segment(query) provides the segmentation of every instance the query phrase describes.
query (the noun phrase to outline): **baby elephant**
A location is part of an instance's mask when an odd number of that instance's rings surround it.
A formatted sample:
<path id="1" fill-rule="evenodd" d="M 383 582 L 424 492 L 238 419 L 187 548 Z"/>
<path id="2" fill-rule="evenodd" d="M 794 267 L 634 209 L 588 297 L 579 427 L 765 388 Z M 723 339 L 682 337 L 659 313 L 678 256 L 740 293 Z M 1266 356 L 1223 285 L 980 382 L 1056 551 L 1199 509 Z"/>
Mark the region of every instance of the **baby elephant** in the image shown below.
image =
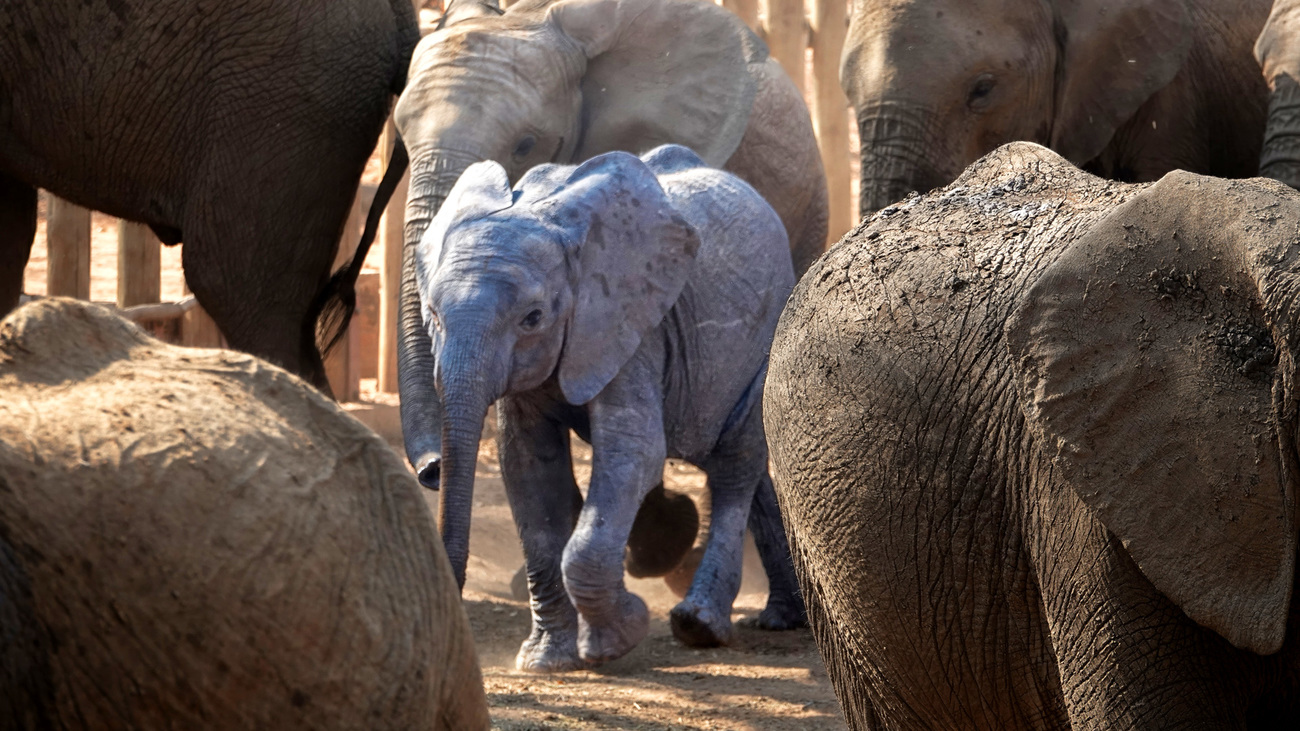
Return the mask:
<path id="1" fill-rule="evenodd" d="M 750 186 L 731 174 L 710 168 L 685 147 L 669 145 L 641 157 L 613 151 L 576 166 L 542 165 L 526 173 L 512 192 L 505 169 L 493 161 L 468 167 L 418 245 L 416 270 L 422 310 L 437 364 L 435 383 L 444 413 L 441 474 L 446 538 L 467 537 L 477 449 L 486 409 L 498 399 L 500 459 L 504 481 L 525 554 L 534 627 L 516 659 L 519 669 L 562 670 L 618 658 L 633 648 L 648 632 L 648 609 L 623 584 L 624 550 L 642 498 L 660 481 L 665 457 L 682 458 L 706 471 L 713 512 L 707 548 L 688 594 L 670 614 L 675 636 L 700 647 L 729 641 L 731 606 L 740 584 L 743 534 L 755 489 L 772 490 L 760 409 L 769 343 L 794 279 L 785 230 L 778 216 Z M 585 503 L 573 476 L 568 440 L 570 428 L 593 446 L 593 470 Z"/>

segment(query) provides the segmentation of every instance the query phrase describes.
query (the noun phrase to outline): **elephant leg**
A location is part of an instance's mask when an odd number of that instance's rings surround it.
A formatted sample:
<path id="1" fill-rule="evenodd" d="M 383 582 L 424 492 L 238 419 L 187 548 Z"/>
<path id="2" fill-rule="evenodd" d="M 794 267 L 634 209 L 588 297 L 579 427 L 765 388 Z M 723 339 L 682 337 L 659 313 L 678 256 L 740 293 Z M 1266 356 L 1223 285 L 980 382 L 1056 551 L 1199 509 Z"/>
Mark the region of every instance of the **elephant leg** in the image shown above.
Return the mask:
<path id="1" fill-rule="evenodd" d="M 762 391 L 761 382 L 765 373 L 759 376 L 758 388 L 750 388 L 750 402 L 744 416 L 723 433 L 716 448 L 700 466 L 706 474 L 711 501 L 709 533 L 704 553 L 686 597 L 669 614 L 674 635 L 685 644 L 696 647 L 714 646 L 728 643 L 732 637 L 731 610 L 742 580 L 744 534 L 756 490 L 767 475 L 767 452 L 762 425 L 761 406 Z M 771 533 L 764 533 L 764 543 L 770 556 L 774 553 Z M 790 561 L 788 545 L 785 560 Z"/>
<path id="2" fill-rule="evenodd" d="M 1067 714 L 1072 728 L 1148 729 L 1153 728 L 1207 729 L 1245 729 L 1250 696 L 1267 684 L 1260 657 L 1235 648 L 1215 633 L 1197 625 L 1147 581 L 1123 547 L 1074 495 L 1064 487 L 1038 510 L 1042 525 L 1032 529 L 1049 538 L 1046 544 L 1034 547 L 1043 603 Z"/>
<path id="3" fill-rule="evenodd" d="M 760 629 L 775 631 L 794 629 L 807 626 L 805 607 L 799 588 L 774 488 L 769 474 L 764 470 L 752 501 L 748 524 L 768 580 L 769 590 L 766 606 L 753 624 Z"/>
<path id="4" fill-rule="evenodd" d="M 666 450 L 663 425 L 661 379 L 654 367 L 636 358 L 588 405 L 593 456 L 591 480 L 585 504 L 564 553 L 563 570 L 566 589 L 579 614 L 579 654 L 589 662 L 604 662 L 623 656 L 645 637 L 649 628 L 649 613 L 644 601 L 627 591 L 624 581 L 624 556 L 635 518 L 646 495 L 661 481 Z"/>
<path id="5" fill-rule="evenodd" d="M 340 130 L 327 119 L 305 121 L 296 116 L 274 129 L 222 130 L 211 139 L 210 153 L 195 175 L 181 227 L 184 234 L 183 262 L 187 283 L 233 348 L 259 356 L 303 377 L 321 390 L 330 393 L 316 339 L 316 323 L 311 315 L 312 303 L 325 286 L 365 161 L 377 135 L 349 130 Z"/>
<path id="6" fill-rule="evenodd" d="M 532 632 L 522 645 L 516 659 L 517 669 L 547 672 L 575 669 L 584 665 L 577 652 L 578 621 L 576 612 L 566 592 L 562 575 L 561 558 L 583 503 L 573 475 L 568 430 L 530 405 L 508 397 L 498 403 L 502 425 L 498 438 L 500 463 L 508 500 L 523 548 L 532 621 Z"/>
<path id="7" fill-rule="evenodd" d="M 37 189 L 6 176 L 0 174 L 0 317 L 6 315 L 18 305 L 22 290 L 24 273 L 36 231 L 37 215 Z"/>

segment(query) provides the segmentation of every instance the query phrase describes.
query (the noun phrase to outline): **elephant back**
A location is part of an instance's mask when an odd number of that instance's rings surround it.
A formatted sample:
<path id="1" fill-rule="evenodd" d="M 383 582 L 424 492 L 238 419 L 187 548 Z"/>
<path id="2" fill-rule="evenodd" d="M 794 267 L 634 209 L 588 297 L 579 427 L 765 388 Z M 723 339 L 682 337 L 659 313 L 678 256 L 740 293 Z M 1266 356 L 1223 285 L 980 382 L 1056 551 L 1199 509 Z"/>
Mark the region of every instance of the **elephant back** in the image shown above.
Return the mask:
<path id="1" fill-rule="evenodd" d="M 877 682 L 867 669 L 887 666 L 898 657 L 885 648 L 911 647 L 917 655 L 905 669 L 943 666 L 950 687 L 978 687 L 983 677 L 1023 678 L 1026 671 L 993 658 L 975 674 L 950 656 L 997 645 L 1008 658 L 1033 657 L 1042 629 L 1025 621 L 1036 596 L 1004 583 L 1020 550 L 1010 529 L 1018 519 L 1008 502 L 985 497 L 1014 489 L 1003 466 L 986 455 L 1016 455 L 1023 432 L 1003 330 L 1019 298 L 1071 239 L 1144 187 L 1111 183 L 1082 172 L 1045 147 L 1013 142 L 973 164 L 951 185 L 880 210 L 829 250 L 798 283 L 779 322 L 771 353 L 763 410 L 775 484 L 810 620 L 847 717 L 871 729 L 876 709 L 910 709 L 919 696 L 929 705 L 927 718 L 891 716 L 896 725 L 960 727 L 971 723 L 949 693 L 918 677 L 916 688 Z M 924 628 L 943 625 L 949 601 L 959 601 L 969 617 L 1005 617 L 1009 625 L 965 627 L 952 647 L 940 647 Z M 1010 705 L 985 710 L 1009 715 L 989 721 L 990 727 L 1015 727 L 1015 716 L 1050 719 L 1059 711 L 1023 695 Z M 960 541 L 961 556 L 940 559 L 952 541 Z M 957 597 L 943 593 L 950 587 L 974 587 Z"/>
<path id="2" fill-rule="evenodd" d="M 379 438 L 301 380 L 250 356 L 225 351 L 176 348 L 156 341 L 103 307 L 52 298 L 22 307 L 0 323 L 0 578 L 35 625 L 0 627 L 25 637 L 23 661 L 41 671 L 41 681 L 31 683 L 26 715 L 86 727 L 443 728 L 453 718 L 466 727 L 487 727 L 477 664 L 455 582 L 418 487 L 396 456 Z M 0 624 L 11 621 L 0 606 Z"/>

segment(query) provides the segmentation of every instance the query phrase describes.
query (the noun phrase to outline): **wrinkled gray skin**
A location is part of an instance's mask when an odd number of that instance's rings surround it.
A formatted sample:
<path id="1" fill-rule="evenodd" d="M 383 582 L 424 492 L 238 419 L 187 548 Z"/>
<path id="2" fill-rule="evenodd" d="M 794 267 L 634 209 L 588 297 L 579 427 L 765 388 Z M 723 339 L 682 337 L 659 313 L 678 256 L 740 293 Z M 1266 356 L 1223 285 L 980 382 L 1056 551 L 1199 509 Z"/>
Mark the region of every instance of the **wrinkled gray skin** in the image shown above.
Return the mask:
<path id="1" fill-rule="evenodd" d="M 416 260 L 421 309 L 437 364 L 435 390 L 445 408 L 443 492 L 462 497 L 468 523 L 478 445 L 485 411 L 496 400 L 500 422 L 498 442 L 504 482 L 525 553 L 534 629 L 516 658 L 520 669 L 551 671 L 570 669 L 621 657 L 646 635 L 647 607 L 623 585 L 623 551 L 643 497 L 661 481 L 665 457 L 681 458 L 705 470 L 713 507 L 707 548 L 688 595 L 670 614 L 675 635 L 695 647 L 725 643 L 731 635 L 730 609 L 740 584 L 743 532 L 756 488 L 769 483 L 760 398 L 770 337 L 794 280 L 782 221 L 753 189 L 732 175 L 707 167 L 694 153 L 680 146 L 663 146 L 640 159 L 625 152 L 606 153 L 578 166 L 542 165 L 528 172 L 511 191 L 505 169 L 490 161 L 469 167 L 420 241 Z M 592 477 L 585 503 L 574 481 L 568 442 L 570 428 L 593 446 Z"/>
<path id="2" fill-rule="evenodd" d="M 36 225 L 37 187 L 81 205 L 149 225 L 166 244 L 183 242 L 186 283 L 233 347 L 270 360 L 329 390 L 317 345 L 313 301 L 321 297 L 360 176 L 381 130 L 392 99 L 401 89 L 420 30 L 410 0 L 342 0 L 314 5 L 308 13 L 298 0 L 245 0 L 203 4 L 181 0 L 46 0 L 0 3 L 0 316 L 17 305 Z"/>
<path id="3" fill-rule="evenodd" d="M 1256 175 L 1266 110 L 1266 90 L 1250 51 L 1269 12 L 1269 0 L 900 0 L 855 0 L 842 60 L 841 82 L 858 115 L 861 144 L 861 210 L 866 216 L 903 198 L 911 190 L 923 192 L 950 182 L 969 164 L 1004 143 L 1023 139 L 1048 146 L 1073 162 L 1103 177 L 1130 182 L 1154 181 L 1174 168 L 1229 178 Z"/>
<path id="4" fill-rule="evenodd" d="M 1269 88 L 1269 106 L 1260 161 L 1260 175 L 1278 180 L 1296 188 L 1300 188 L 1300 3 L 1293 0 L 1275 0 L 1271 13 L 1256 43 L 1255 54 Z"/>
<path id="5" fill-rule="evenodd" d="M 796 287 L 774 339 L 764 409 L 775 479 L 814 632 L 851 727 L 862 729 L 1292 728 L 1300 711 L 1300 612 L 1292 595 L 1296 566 L 1296 383 L 1300 282 L 1300 198 L 1273 181 L 1223 181 L 1177 171 L 1153 185 L 1114 184 L 1081 172 L 1045 148 L 1016 142 L 972 165 L 954 184 L 875 216 L 825 256 Z"/>
<path id="6" fill-rule="evenodd" d="M 579 162 L 615 149 L 641 153 L 664 143 L 685 144 L 712 166 L 725 168 L 750 184 L 777 210 L 788 236 L 797 275 L 824 249 L 826 232 L 826 184 L 809 116 L 799 92 L 755 36 L 730 12 L 701 0 L 523 0 L 502 15 L 488 4 L 451 2 L 442 29 L 423 39 L 412 60 L 409 82 L 395 110 L 395 121 L 411 157 L 411 181 L 407 207 L 399 369 L 405 451 L 427 487 L 436 488 L 448 471 L 440 403 L 433 387 L 436 365 L 420 315 L 412 251 L 458 177 L 473 162 L 490 159 L 502 165 L 513 182 L 536 164 Z M 772 589 L 761 626 L 775 629 L 802 625 L 802 610 L 773 493 L 759 491 L 750 522 Z M 452 564 L 463 584 L 468 551 L 468 496 L 449 489 L 443 492 L 442 532 Z M 629 568 L 636 570 L 638 541 L 634 545 Z M 679 545 L 681 555 L 691 547 L 689 539 Z"/>

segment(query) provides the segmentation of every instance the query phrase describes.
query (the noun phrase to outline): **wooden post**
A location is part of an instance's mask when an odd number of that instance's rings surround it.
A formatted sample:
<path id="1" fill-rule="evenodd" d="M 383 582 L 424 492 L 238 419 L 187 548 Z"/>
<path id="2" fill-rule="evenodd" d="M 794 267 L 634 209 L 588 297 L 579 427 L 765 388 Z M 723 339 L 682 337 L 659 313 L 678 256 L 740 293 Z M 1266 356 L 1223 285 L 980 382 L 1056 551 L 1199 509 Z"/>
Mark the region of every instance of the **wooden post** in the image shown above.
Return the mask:
<path id="1" fill-rule="evenodd" d="M 404 221 L 409 182 L 409 172 L 397 187 L 386 209 L 379 231 L 379 242 L 383 251 L 380 279 L 379 353 L 377 379 L 377 390 L 384 393 L 398 393 L 397 363 L 401 276 L 404 240 Z M 391 118 L 380 141 L 385 169 L 389 165 L 393 141 L 397 138 Z"/>
<path id="2" fill-rule="evenodd" d="M 763 0 L 766 10 L 765 35 L 770 54 L 780 63 L 802 94 L 805 88 L 805 51 L 807 47 L 803 0 Z"/>
<path id="3" fill-rule="evenodd" d="M 87 209 L 68 202 L 50 193 L 46 193 L 47 207 L 47 295 L 70 297 L 86 300 L 90 297 L 91 226 L 91 212 Z"/>
<path id="4" fill-rule="evenodd" d="M 847 6 L 845 0 L 812 0 L 812 31 L 813 67 L 811 97 L 812 105 L 811 113 L 826 176 L 829 207 L 828 243 L 834 243 L 853 226 L 848 118 L 846 114 L 849 104 L 839 82 L 839 61 L 847 30 Z"/>
<path id="5" fill-rule="evenodd" d="M 185 312 L 182 318 L 181 331 L 181 342 L 184 346 L 214 348 L 225 347 L 224 337 L 213 319 L 206 312 L 201 305 L 196 302 L 195 306 Z M 189 296 L 191 292 L 186 281 L 183 286 L 183 292 Z"/>
<path id="6" fill-rule="evenodd" d="M 722 6 L 735 14 L 753 30 L 760 31 L 758 0 L 721 0 Z"/>
<path id="7" fill-rule="evenodd" d="M 144 224 L 119 219 L 117 231 L 118 239 L 117 306 L 123 308 L 143 304 L 160 302 L 161 288 L 161 244 L 150 229 Z"/>
<path id="8" fill-rule="evenodd" d="M 359 379 L 359 366 L 354 339 L 355 334 L 350 322 L 345 325 L 345 334 L 325 360 L 326 375 L 336 399 L 341 402 L 358 401 L 360 396 Z M 366 213 L 361 205 L 360 196 L 355 195 L 336 258 L 336 268 L 348 265 L 359 243 Z"/>

